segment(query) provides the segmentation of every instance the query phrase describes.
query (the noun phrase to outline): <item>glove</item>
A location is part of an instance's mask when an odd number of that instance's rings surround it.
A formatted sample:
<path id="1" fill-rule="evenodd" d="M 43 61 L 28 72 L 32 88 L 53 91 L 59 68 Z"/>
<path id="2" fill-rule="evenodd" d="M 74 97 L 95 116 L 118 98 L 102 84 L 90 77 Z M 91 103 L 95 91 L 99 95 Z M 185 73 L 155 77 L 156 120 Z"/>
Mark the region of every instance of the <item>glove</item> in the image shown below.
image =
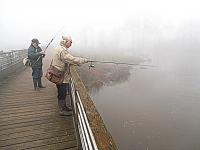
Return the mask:
<path id="1" fill-rule="evenodd" d="M 40 53 L 42 57 L 45 57 L 45 55 L 44 51 L 41 51 Z"/>
<path id="2" fill-rule="evenodd" d="M 41 54 L 45 54 L 44 51 L 40 51 L 42 52 L 38 52 Z"/>

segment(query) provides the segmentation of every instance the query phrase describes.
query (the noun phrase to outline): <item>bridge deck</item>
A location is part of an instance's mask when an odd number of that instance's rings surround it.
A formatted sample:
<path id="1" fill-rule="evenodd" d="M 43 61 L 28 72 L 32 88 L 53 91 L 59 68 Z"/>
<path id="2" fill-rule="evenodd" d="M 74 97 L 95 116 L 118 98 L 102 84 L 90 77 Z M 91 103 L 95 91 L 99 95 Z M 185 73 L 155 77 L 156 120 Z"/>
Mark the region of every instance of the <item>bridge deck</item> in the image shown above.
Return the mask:
<path id="1" fill-rule="evenodd" d="M 42 150 L 51 149 L 55 150 L 60 149 L 68 149 L 73 150 L 77 149 L 77 143 L 74 126 L 73 125 L 73 117 L 63 117 L 58 115 L 56 93 L 56 89 L 55 85 L 50 83 L 43 78 L 44 85 L 48 88 L 43 89 L 39 91 L 34 91 L 33 88 L 31 76 L 31 69 L 27 68 L 26 70 L 2 81 L 0 81 L 0 150 L 35 149 L 40 149 Z"/>

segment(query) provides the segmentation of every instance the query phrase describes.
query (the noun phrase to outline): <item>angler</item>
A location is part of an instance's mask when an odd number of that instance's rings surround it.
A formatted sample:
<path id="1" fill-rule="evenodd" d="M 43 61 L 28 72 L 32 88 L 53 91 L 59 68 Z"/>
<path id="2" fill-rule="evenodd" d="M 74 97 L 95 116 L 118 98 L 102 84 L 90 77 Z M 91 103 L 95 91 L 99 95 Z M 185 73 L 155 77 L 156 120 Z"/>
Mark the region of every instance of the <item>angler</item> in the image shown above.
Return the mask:
<path id="1" fill-rule="evenodd" d="M 45 53 L 50 44 L 51 44 L 56 37 L 57 35 L 63 28 L 61 28 L 51 40 L 47 45 L 44 51 L 39 47 L 40 42 L 38 41 L 40 40 L 36 39 L 37 38 L 32 39 L 30 47 L 28 49 L 28 58 L 25 58 L 23 61 L 24 65 L 29 66 L 31 66 L 32 70 L 32 74 L 34 89 L 35 90 L 39 91 L 40 88 L 44 88 L 46 87 L 42 85 L 42 83 L 41 79 L 43 74 L 42 67 L 43 64 L 42 61 L 45 56 Z"/>

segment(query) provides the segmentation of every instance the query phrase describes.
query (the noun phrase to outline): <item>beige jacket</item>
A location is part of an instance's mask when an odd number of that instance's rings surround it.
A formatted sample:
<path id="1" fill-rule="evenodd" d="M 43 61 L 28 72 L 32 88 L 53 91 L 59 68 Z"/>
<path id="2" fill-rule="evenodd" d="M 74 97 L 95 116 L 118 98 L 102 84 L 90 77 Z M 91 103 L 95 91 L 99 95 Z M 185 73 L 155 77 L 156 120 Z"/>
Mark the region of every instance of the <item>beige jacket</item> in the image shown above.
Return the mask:
<path id="1" fill-rule="evenodd" d="M 72 56 L 67 50 L 66 48 L 62 46 L 58 46 L 55 50 L 55 52 L 53 58 L 52 65 L 56 67 L 58 69 L 62 71 L 65 71 L 64 79 L 63 83 L 69 83 L 69 80 L 71 76 L 70 71 L 65 67 L 65 63 L 72 64 L 80 64 L 87 63 L 88 60 L 86 58 L 76 57 Z"/>

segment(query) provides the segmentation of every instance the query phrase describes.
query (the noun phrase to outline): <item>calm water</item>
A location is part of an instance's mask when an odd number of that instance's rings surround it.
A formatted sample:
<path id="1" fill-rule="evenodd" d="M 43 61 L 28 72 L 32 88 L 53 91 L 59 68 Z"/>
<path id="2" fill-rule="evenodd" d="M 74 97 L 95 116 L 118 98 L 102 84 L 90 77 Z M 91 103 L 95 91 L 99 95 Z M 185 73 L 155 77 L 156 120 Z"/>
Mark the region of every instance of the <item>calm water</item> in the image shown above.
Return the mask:
<path id="1" fill-rule="evenodd" d="M 97 92 L 92 92 L 91 95 L 95 103 L 107 126 L 115 140 L 120 150 L 200 150 L 200 60 L 197 52 L 184 51 L 184 52 L 179 51 L 177 52 L 173 52 L 162 54 L 162 56 L 157 53 L 155 54 L 152 62 L 160 67 L 145 69 L 132 69 L 129 80 L 114 86 L 105 86 Z"/>

